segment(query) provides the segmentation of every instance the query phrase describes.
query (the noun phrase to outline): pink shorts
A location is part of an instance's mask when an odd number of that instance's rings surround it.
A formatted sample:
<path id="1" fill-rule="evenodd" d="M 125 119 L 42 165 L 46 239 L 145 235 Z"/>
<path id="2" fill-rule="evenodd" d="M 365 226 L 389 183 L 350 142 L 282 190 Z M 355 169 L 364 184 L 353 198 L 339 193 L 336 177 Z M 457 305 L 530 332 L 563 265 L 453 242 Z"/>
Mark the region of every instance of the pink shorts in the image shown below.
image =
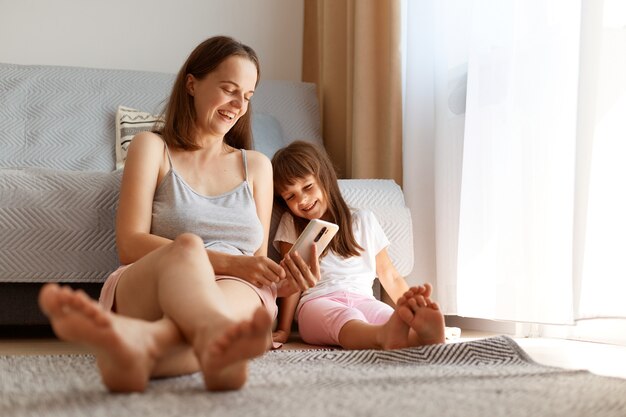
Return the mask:
<path id="1" fill-rule="evenodd" d="M 277 289 L 275 284 L 259 288 L 242 279 L 236 277 L 221 275 L 217 275 L 215 281 L 228 280 L 234 280 L 244 283 L 256 292 L 265 308 L 274 320 L 277 316 L 277 307 L 276 303 Z M 120 266 L 117 270 L 110 274 L 102 287 L 99 299 L 99 303 L 104 309 L 109 311 L 113 310 L 116 288 L 123 273 L 131 264 Z"/>
<path id="2" fill-rule="evenodd" d="M 306 343 L 320 345 L 339 345 L 339 334 L 341 329 L 348 321 L 359 320 L 371 324 L 382 324 L 388 321 L 394 310 L 391 306 L 370 296 L 366 296 L 347 292 L 333 292 L 307 301 L 301 306 L 298 315 L 298 328 L 301 337 Z"/>

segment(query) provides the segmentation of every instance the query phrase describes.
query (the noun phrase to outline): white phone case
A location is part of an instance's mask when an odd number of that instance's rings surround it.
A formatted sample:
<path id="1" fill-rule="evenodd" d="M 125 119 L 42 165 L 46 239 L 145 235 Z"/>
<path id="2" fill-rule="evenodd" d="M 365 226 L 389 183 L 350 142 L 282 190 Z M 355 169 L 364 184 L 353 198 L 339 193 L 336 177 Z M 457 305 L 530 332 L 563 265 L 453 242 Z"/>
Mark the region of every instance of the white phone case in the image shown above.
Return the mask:
<path id="1" fill-rule="evenodd" d="M 337 232 L 339 228 L 336 224 L 317 219 L 312 219 L 293 245 L 289 252 L 290 254 L 297 251 L 301 258 L 309 265 L 311 265 L 311 245 L 316 244 L 318 257 L 326 247 Z"/>

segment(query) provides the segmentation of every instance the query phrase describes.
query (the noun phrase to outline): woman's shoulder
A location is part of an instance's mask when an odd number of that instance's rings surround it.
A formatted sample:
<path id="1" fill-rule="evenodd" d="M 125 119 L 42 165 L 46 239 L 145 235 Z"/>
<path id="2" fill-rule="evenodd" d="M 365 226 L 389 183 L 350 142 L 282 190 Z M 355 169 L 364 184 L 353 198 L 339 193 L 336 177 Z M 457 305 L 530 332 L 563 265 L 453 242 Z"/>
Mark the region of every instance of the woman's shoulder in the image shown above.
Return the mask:
<path id="1" fill-rule="evenodd" d="M 271 164 L 270 160 L 266 155 L 259 151 L 253 150 L 245 150 L 247 158 L 249 162 L 260 163 L 270 163 L 271 166 Z"/>
<path id="2" fill-rule="evenodd" d="M 165 143 L 158 134 L 150 132 L 141 132 L 134 136 L 128 148 L 128 152 L 126 157 L 125 164 L 126 168 L 132 167 L 143 170 L 159 167 L 159 170 L 164 169 L 165 157 Z"/>
<path id="3" fill-rule="evenodd" d="M 252 150 L 246 150 L 246 157 L 249 171 L 254 175 L 259 173 L 271 175 L 271 171 L 272 167 L 270 159 L 264 154 L 258 151 Z"/>
<path id="4" fill-rule="evenodd" d="M 140 148 L 144 149 L 149 148 L 159 149 L 161 150 L 165 147 L 165 143 L 160 135 L 153 132 L 148 131 L 144 131 L 136 134 L 133 138 L 129 146 L 129 151 L 131 147 L 136 148 Z"/>

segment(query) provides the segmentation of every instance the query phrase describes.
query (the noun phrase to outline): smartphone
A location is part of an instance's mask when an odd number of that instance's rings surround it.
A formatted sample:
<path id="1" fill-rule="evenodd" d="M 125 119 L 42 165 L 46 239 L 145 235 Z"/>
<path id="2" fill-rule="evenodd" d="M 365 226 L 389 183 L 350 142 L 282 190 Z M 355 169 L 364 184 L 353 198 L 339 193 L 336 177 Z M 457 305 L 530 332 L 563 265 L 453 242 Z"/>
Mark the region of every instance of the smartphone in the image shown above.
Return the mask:
<path id="1" fill-rule="evenodd" d="M 338 225 L 333 223 L 317 219 L 311 219 L 290 250 L 289 255 L 296 250 L 307 265 L 311 265 L 311 245 L 315 244 L 317 249 L 318 256 L 325 249 L 339 229 Z"/>

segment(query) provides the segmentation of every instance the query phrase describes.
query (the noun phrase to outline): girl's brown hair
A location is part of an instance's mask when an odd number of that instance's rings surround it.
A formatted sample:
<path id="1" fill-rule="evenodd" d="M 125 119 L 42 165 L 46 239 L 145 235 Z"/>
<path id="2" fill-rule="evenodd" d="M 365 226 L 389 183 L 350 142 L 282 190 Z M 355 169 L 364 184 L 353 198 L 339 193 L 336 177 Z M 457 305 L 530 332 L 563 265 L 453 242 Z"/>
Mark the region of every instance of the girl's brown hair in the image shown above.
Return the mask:
<path id="1" fill-rule="evenodd" d="M 338 255 L 347 258 L 353 256 L 359 256 L 363 249 L 356 241 L 352 227 L 352 215 L 350 209 L 341 194 L 337 179 L 337 175 L 330 159 L 324 150 L 308 142 L 300 141 L 296 141 L 277 151 L 272 159 L 275 199 L 277 203 L 288 209 L 287 205 L 280 195 L 289 185 L 293 185 L 296 180 L 305 178 L 310 175 L 314 176 L 325 195 L 328 203 L 328 210 L 325 216 L 330 221 L 339 225 L 339 230 L 337 234 L 331 241 L 328 247 L 320 256 L 324 255 L 327 250 L 331 250 Z M 307 219 L 294 216 L 295 229 L 298 235 L 302 232 L 308 223 Z"/>
<path id="2" fill-rule="evenodd" d="M 179 71 L 173 86 L 169 100 L 162 115 L 164 122 L 162 126 L 156 133 L 160 134 L 168 145 L 185 150 L 195 150 L 199 148 L 195 141 L 195 126 L 196 114 L 192 96 L 187 92 L 186 81 L 188 75 L 193 75 L 196 79 L 200 80 L 213 71 L 226 59 L 232 56 L 240 56 L 248 59 L 257 67 L 257 85 L 260 77 L 260 69 L 258 57 L 253 49 L 229 37 L 223 36 L 216 36 L 208 39 L 199 44 L 191 53 Z M 252 143 L 251 115 L 252 111 L 251 104 L 248 104 L 248 110 L 229 131 L 224 138 L 227 145 L 240 149 L 251 149 Z"/>

